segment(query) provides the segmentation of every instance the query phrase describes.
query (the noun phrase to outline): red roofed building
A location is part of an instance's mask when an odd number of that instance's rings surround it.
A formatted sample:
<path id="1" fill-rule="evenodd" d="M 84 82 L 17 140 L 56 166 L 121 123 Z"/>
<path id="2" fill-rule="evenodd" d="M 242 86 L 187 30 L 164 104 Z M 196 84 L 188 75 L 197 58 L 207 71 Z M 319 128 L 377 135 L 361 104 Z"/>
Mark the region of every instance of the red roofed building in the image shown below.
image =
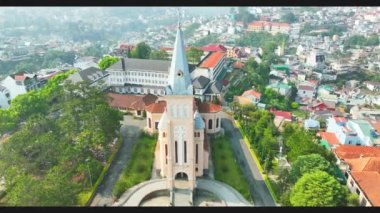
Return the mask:
<path id="1" fill-rule="evenodd" d="M 260 102 L 262 94 L 252 89 L 250 90 L 248 90 L 243 93 L 242 96 L 248 98 L 252 101 L 252 103 L 256 104 Z"/>
<path id="2" fill-rule="evenodd" d="M 28 91 L 36 89 L 40 87 L 40 84 L 37 78 L 37 74 L 31 74 L 23 72 L 19 72 L 19 73 L 12 74 L 8 76 L 2 81 L 1 82 L 1 86 L 6 87 L 9 92 L 9 97 L 6 97 L 11 100 L 18 96 L 19 95 L 27 93 Z"/>
<path id="3" fill-rule="evenodd" d="M 252 32 L 264 32 L 262 31 L 268 32 L 274 35 L 278 33 L 280 33 L 289 34 L 290 30 L 290 25 L 287 23 L 283 23 L 264 21 L 254 21 L 248 25 L 247 31 Z"/>
<path id="4" fill-rule="evenodd" d="M 330 145 L 330 147 L 334 148 L 340 145 L 339 141 L 335 134 L 336 133 L 328 132 L 320 132 L 319 134 L 322 139 L 322 140 L 326 140 L 329 145 Z"/>
<path id="5" fill-rule="evenodd" d="M 148 105 L 150 105 L 155 102 L 158 98 L 157 96 L 151 94 L 143 95 L 145 96 L 139 95 L 121 94 L 111 93 L 106 94 L 109 98 L 108 103 L 109 101 L 109 106 L 120 110 L 124 112 L 131 112 L 136 116 L 143 116 L 143 113 L 146 109 Z"/>
<path id="6" fill-rule="evenodd" d="M 209 44 L 209 45 L 201 47 L 201 49 L 205 52 L 226 52 L 227 50 L 227 48 L 222 45 L 218 44 Z"/>
<path id="7" fill-rule="evenodd" d="M 241 61 L 237 61 L 233 63 L 233 68 L 236 69 L 241 69 L 245 66 L 244 65 Z"/>
<path id="8" fill-rule="evenodd" d="M 203 76 L 210 79 L 212 81 L 217 79 L 223 72 L 225 64 L 226 54 L 227 53 L 218 51 L 219 52 L 212 52 L 207 55 L 199 64 L 195 70 L 191 73 L 192 78 L 194 79 L 199 76 Z"/>
<path id="9" fill-rule="evenodd" d="M 277 117 L 280 117 L 286 120 L 287 121 L 292 121 L 292 114 L 291 112 L 283 111 L 279 111 L 272 109 L 269 111 L 272 113 Z"/>

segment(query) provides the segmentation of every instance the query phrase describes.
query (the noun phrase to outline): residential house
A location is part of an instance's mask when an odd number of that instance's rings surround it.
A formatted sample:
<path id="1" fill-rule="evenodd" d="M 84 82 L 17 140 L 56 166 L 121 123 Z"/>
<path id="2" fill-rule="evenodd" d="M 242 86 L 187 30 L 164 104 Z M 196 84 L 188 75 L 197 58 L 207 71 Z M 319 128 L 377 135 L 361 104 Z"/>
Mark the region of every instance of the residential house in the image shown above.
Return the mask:
<path id="1" fill-rule="evenodd" d="M 280 82 L 276 82 L 278 83 L 274 83 L 267 86 L 266 88 L 272 89 L 273 90 L 280 94 L 285 96 L 286 97 L 290 97 L 291 93 L 291 86 L 288 85 Z"/>
<path id="2" fill-rule="evenodd" d="M 194 94 L 196 98 L 198 98 L 202 101 L 212 101 L 216 99 L 221 100 L 221 94 L 223 87 L 222 83 L 219 81 L 211 81 L 210 79 L 205 77 L 201 75 L 201 76 L 196 77 L 193 81 Z"/>
<path id="3" fill-rule="evenodd" d="M 308 120 L 307 118 L 304 122 L 304 128 L 307 130 L 318 131 L 320 128 L 320 122 L 314 119 L 310 118 Z"/>
<path id="4" fill-rule="evenodd" d="M 108 88 L 108 78 L 109 74 L 107 71 L 103 71 L 96 67 L 90 67 L 83 70 L 81 70 L 70 75 L 67 79 L 73 83 L 83 82 L 87 82 L 88 83 L 92 86 L 96 86 L 104 90 Z"/>
<path id="5" fill-rule="evenodd" d="M 326 101 L 321 101 L 317 100 L 308 105 L 307 110 L 314 112 L 323 111 L 335 111 L 335 104 L 334 102 Z"/>
<path id="6" fill-rule="evenodd" d="M 292 114 L 291 112 L 275 110 L 274 109 L 270 109 L 270 112 L 275 115 L 274 122 L 275 126 L 279 129 L 281 130 L 283 129 L 283 125 L 287 122 L 292 122 L 293 119 Z"/>
<path id="7" fill-rule="evenodd" d="M 334 149 L 339 146 L 341 145 L 335 133 L 329 132 L 321 132 L 318 134 L 321 138 L 321 144 L 325 144 L 326 143 L 328 144 L 328 148 L 329 150 Z"/>
<path id="8" fill-rule="evenodd" d="M 252 89 L 250 90 L 248 90 L 243 93 L 242 96 L 247 98 L 251 100 L 252 103 L 257 104 L 260 102 L 262 94 Z"/>
<path id="9" fill-rule="evenodd" d="M 31 90 L 38 89 L 39 87 L 39 82 L 37 79 L 37 75 L 33 74 L 29 74 L 24 72 L 21 72 L 7 76 L 0 84 L 1 85 L 6 88 L 9 92 L 10 96 L 10 100 L 14 99 L 17 95 L 24 94 Z"/>
<path id="10" fill-rule="evenodd" d="M 366 120 L 348 120 L 344 118 L 340 117 L 330 117 L 327 121 L 327 132 L 335 133 L 340 143 L 340 144 L 355 145 L 369 146 L 380 145 L 379 140 L 379 134 L 375 128 Z"/>
<path id="11" fill-rule="evenodd" d="M 363 82 L 366 87 L 371 91 L 380 91 L 380 82 L 366 81 L 364 82 Z"/>
<path id="12" fill-rule="evenodd" d="M 0 109 L 7 109 L 10 105 L 11 101 L 10 96 L 10 94 L 9 90 L 5 87 L 0 85 Z"/>

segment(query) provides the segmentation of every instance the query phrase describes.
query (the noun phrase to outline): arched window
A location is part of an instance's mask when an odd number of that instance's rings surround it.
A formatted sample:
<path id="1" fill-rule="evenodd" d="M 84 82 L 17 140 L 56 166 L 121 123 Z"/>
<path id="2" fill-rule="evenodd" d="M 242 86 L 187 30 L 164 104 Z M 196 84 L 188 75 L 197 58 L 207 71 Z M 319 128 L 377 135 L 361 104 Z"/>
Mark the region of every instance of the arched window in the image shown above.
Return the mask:
<path id="1" fill-rule="evenodd" d="M 151 118 L 149 118 L 148 121 L 149 128 L 151 128 Z"/>
<path id="2" fill-rule="evenodd" d="M 216 121 L 216 128 L 220 127 L 219 126 L 219 118 L 217 118 Z"/>
<path id="3" fill-rule="evenodd" d="M 208 128 L 211 129 L 212 129 L 212 119 L 210 119 L 208 123 Z"/>
<path id="4" fill-rule="evenodd" d="M 165 153 L 166 165 L 168 163 L 167 159 L 168 153 L 168 148 L 166 143 L 165 145 Z"/>
<path id="5" fill-rule="evenodd" d="M 195 161 L 197 161 L 194 163 L 198 164 L 198 144 L 196 144 L 196 157 Z"/>
<path id="6" fill-rule="evenodd" d="M 163 133 L 163 138 L 167 137 L 166 136 L 166 133 L 164 131 Z"/>

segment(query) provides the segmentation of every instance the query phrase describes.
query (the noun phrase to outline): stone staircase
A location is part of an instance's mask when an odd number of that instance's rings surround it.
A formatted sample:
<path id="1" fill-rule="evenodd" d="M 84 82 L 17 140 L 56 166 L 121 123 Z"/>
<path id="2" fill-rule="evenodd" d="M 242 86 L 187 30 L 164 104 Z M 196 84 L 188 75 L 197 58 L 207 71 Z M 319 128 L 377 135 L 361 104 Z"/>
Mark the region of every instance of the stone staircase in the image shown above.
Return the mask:
<path id="1" fill-rule="evenodd" d="M 190 189 L 177 188 L 174 190 L 173 199 L 173 206 L 192 206 L 192 193 Z"/>

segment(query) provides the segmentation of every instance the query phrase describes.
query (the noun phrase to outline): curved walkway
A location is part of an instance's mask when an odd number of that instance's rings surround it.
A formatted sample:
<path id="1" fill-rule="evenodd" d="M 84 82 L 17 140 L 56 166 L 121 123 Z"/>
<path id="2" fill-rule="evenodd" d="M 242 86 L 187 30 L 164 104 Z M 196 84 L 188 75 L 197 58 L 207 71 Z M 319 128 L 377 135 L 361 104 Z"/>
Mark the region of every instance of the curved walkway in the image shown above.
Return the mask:
<path id="1" fill-rule="evenodd" d="M 218 181 L 205 179 L 197 179 L 197 188 L 201 189 L 206 190 L 214 194 L 228 206 L 254 206 L 247 201 L 234 189 L 230 186 L 224 183 Z M 155 191 L 162 190 L 166 189 L 166 184 L 165 179 L 156 179 L 141 183 L 133 187 L 123 194 L 123 196 L 116 202 L 111 206 L 139 206 L 144 197 Z"/>

